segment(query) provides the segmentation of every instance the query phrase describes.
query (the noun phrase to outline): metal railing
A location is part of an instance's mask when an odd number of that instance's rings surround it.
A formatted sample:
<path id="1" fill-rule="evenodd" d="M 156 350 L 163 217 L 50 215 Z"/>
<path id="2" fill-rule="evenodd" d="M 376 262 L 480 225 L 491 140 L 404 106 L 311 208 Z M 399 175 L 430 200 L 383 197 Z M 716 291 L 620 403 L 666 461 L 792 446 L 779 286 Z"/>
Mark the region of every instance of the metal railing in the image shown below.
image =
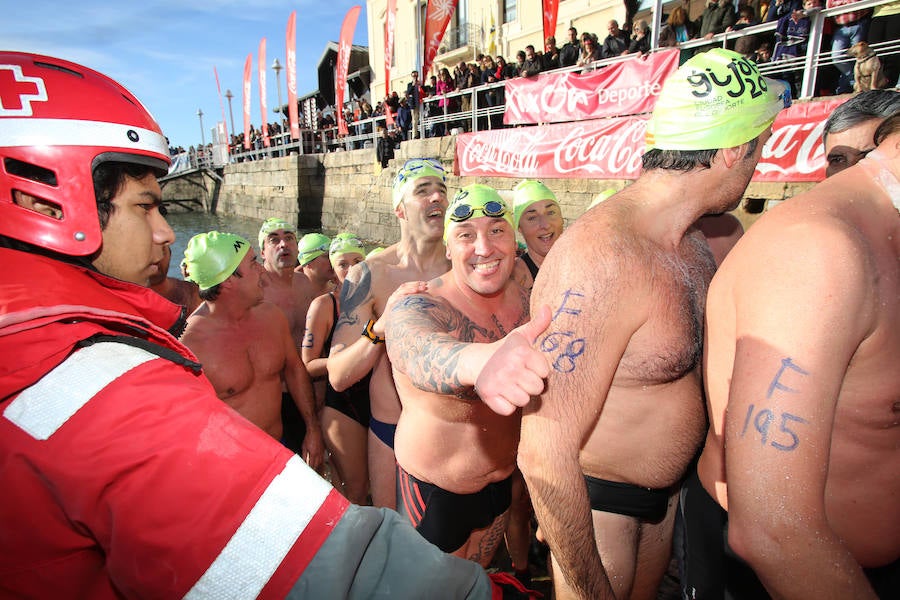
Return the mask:
<path id="1" fill-rule="evenodd" d="M 504 81 L 453 91 L 440 96 L 423 97 L 419 128 L 420 138 L 447 135 L 459 131 L 474 132 L 502 128 L 505 109 Z M 795 76 L 798 80 L 798 98 L 813 98 L 823 68 L 855 61 L 850 55 L 835 56 L 829 48 L 821 48 L 826 19 L 843 13 L 871 8 L 888 3 L 893 0 L 863 0 L 849 5 L 810 12 L 811 26 L 805 54 L 759 65 L 761 73 L 771 77 Z M 274 137 L 270 148 L 238 149 L 229 156 L 229 162 L 257 160 L 294 153 L 325 152 L 373 147 L 377 144 L 379 127 L 387 127 L 384 115 L 348 123 L 349 135 L 339 136 L 336 128 L 301 130 L 301 140 L 291 140 L 288 132 Z M 773 21 L 730 32 L 718 34 L 709 39 L 695 39 L 679 44 L 680 50 L 693 52 L 714 46 L 733 47 L 736 40 L 746 36 L 773 35 L 778 23 Z M 581 72 L 604 68 L 622 61 L 632 59 L 634 54 L 595 61 L 584 67 L 571 67 L 556 69 L 552 73 Z M 900 38 L 870 45 L 880 57 L 900 54 Z M 466 35 L 471 35 L 477 26 L 471 25 L 466 28 Z"/>

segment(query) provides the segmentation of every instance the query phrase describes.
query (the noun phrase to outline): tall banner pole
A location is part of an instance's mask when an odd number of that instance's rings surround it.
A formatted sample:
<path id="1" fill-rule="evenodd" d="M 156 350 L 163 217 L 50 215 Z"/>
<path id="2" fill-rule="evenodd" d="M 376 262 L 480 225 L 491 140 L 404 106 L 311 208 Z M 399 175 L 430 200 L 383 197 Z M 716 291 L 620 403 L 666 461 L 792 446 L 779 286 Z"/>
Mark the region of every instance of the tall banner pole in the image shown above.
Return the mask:
<path id="1" fill-rule="evenodd" d="M 244 141 L 243 145 L 246 150 L 251 150 L 250 131 L 251 87 L 252 54 L 248 54 L 246 58 L 244 67 L 242 109 L 243 107 L 244 135 Z"/>
<path id="2" fill-rule="evenodd" d="M 543 46 L 548 38 L 552 36 L 555 37 L 555 33 L 557 21 L 559 0 L 542 0 L 543 10 L 543 33 L 544 37 L 542 41 Z"/>
<path id="3" fill-rule="evenodd" d="M 429 1 L 427 5 L 424 32 L 425 53 L 421 76 L 423 82 L 427 80 L 433 61 L 436 56 L 442 40 L 450 20 L 457 7 L 458 0 L 446 0 L 442 2 Z"/>
<path id="4" fill-rule="evenodd" d="M 227 123 L 225 118 L 224 103 L 221 91 L 220 83 L 216 67 L 214 65 L 214 72 L 222 116 L 226 149 L 226 157 L 230 151 L 230 145 L 231 141 L 229 137 L 229 133 L 227 127 Z"/>
<path id="5" fill-rule="evenodd" d="M 387 0 L 387 7 L 385 29 L 385 99 L 387 100 L 390 96 L 391 68 L 393 61 L 393 54 L 395 35 L 397 0 Z M 386 124 L 390 125 L 394 125 L 393 113 L 385 101 L 384 106 L 384 112 L 386 119 Z"/>
<path id="6" fill-rule="evenodd" d="M 359 14 L 362 6 L 357 5 L 350 8 L 346 14 L 341 28 L 335 78 L 335 90 L 338 132 L 340 136 L 349 134 L 348 126 L 344 118 L 343 107 L 353 36 Z"/>
<path id="7" fill-rule="evenodd" d="M 288 96 L 288 111 L 291 136 L 292 140 L 299 140 L 300 136 L 297 94 L 296 46 L 296 11 L 293 11 L 289 17 L 287 28 L 286 41 L 286 76 Z"/>
<path id="8" fill-rule="evenodd" d="M 260 91 L 260 105 L 262 121 L 261 122 L 261 130 L 264 147 L 268 148 L 270 145 L 270 140 L 268 132 L 268 128 L 266 74 L 266 38 L 262 38 L 259 45 L 258 56 L 258 79 Z"/>

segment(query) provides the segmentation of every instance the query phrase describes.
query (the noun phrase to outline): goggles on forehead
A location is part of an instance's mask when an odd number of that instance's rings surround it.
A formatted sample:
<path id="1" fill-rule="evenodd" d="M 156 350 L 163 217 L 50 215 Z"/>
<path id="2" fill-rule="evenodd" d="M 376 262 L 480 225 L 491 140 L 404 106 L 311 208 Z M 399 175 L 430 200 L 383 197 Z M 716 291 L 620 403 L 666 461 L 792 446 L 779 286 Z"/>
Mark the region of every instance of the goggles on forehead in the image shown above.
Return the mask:
<path id="1" fill-rule="evenodd" d="M 308 255 L 312 253 L 319 252 L 323 252 L 328 253 L 330 245 L 328 244 L 322 244 L 313 248 L 305 249 L 304 251 L 300 252 L 300 256 Z"/>
<path id="2" fill-rule="evenodd" d="M 446 171 L 439 161 L 433 159 L 421 158 L 407 160 L 397 173 L 397 183 L 401 184 L 410 178 L 418 176 L 424 170 L 434 170 L 438 172 L 440 177 L 445 178 Z"/>
<path id="3" fill-rule="evenodd" d="M 491 200 L 485 203 L 481 206 L 474 206 L 463 203 L 455 204 L 450 213 L 449 219 L 454 222 L 462 222 L 467 220 L 472 217 L 475 211 L 479 211 L 485 216 L 498 218 L 502 217 L 508 212 L 508 208 L 500 202 Z"/>
<path id="4" fill-rule="evenodd" d="M 360 239 L 356 237 L 344 237 L 340 238 L 335 238 L 331 243 L 331 248 L 336 249 L 345 246 L 361 246 L 363 245 Z"/>

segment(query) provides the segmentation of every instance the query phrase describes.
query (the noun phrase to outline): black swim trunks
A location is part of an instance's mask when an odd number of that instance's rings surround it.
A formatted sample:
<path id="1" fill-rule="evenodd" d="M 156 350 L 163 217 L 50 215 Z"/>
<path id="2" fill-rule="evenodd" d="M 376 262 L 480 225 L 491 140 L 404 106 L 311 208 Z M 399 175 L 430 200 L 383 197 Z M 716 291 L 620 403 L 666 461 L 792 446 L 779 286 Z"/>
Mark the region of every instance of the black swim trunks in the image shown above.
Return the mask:
<path id="1" fill-rule="evenodd" d="M 487 527 L 510 507 L 512 477 L 490 484 L 476 493 L 463 495 L 449 492 L 429 483 L 421 481 L 410 475 L 397 465 L 397 511 L 408 518 L 412 524 L 422 536 L 445 552 L 452 553 L 463 546 L 473 531 Z"/>
<path id="2" fill-rule="evenodd" d="M 741 600 L 768 600 L 770 596 L 749 565 L 733 552 L 728 543 L 728 514 L 703 488 L 696 471 L 692 469 L 682 487 L 679 512 L 684 524 L 683 557 L 681 568 L 682 597 L 702 599 L 709 598 Z M 863 570 L 879 598 L 897 598 L 900 591 L 900 558 L 889 565 L 877 568 Z"/>
<path id="3" fill-rule="evenodd" d="M 584 475 L 592 509 L 639 518 L 651 522 L 659 522 L 665 517 L 667 510 L 669 497 L 671 493 L 671 489 L 654 489 L 641 487 L 625 483 L 608 481 Z"/>
<path id="4" fill-rule="evenodd" d="M 283 427 L 282 444 L 297 454 L 301 452 L 303 440 L 306 434 L 306 424 L 290 393 L 283 391 L 282 396 L 281 414 Z"/>
<path id="5" fill-rule="evenodd" d="M 369 428 L 371 414 L 370 407 L 369 387 L 371 372 L 362 379 L 352 385 L 347 389 L 341 392 L 334 390 L 329 381 L 327 385 L 324 405 L 341 412 L 357 422 L 364 428 Z"/>
<path id="6" fill-rule="evenodd" d="M 393 450 L 396 430 L 397 425 L 383 422 L 370 415 L 369 424 L 369 429 L 374 433 L 376 437 Z"/>

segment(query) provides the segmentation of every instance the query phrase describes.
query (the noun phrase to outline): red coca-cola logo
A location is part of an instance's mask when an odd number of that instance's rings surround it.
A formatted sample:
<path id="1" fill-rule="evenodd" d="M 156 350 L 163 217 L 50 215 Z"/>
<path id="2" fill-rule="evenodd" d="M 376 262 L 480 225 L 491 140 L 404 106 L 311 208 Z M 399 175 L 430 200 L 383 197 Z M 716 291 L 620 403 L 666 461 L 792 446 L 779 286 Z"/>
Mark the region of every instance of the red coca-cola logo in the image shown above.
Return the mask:
<path id="1" fill-rule="evenodd" d="M 824 121 L 795 122 L 776 123 L 771 138 L 767 141 L 756 169 L 757 175 L 753 178 L 758 180 L 772 178 L 782 179 L 796 174 L 808 176 L 817 172 L 823 178 L 825 164 L 822 137 Z"/>
<path id="2" fill-rule="evenodd" d="M 460 173 L 503 174 L 522 176 L 532 176 L 538 173 L 541 152 L 539 148 L 546 135 L 540 128 L 529 128 L 529 130 L 510 130 L 485 134 L 468 134 L 461 137 L 457 144 L 463 144 L 463 150 L 459 155 Z"/>
<path id="3" fill-rule="evenodd" d="M 553 167 L 561 174 L 577 173 L 614 178 L 635 178 L 640 171 L 646 121 L 630 117 L 623 124 L 592 131 L 585 127 L 575 126 L 560 142 L 553 152 Z"/>

